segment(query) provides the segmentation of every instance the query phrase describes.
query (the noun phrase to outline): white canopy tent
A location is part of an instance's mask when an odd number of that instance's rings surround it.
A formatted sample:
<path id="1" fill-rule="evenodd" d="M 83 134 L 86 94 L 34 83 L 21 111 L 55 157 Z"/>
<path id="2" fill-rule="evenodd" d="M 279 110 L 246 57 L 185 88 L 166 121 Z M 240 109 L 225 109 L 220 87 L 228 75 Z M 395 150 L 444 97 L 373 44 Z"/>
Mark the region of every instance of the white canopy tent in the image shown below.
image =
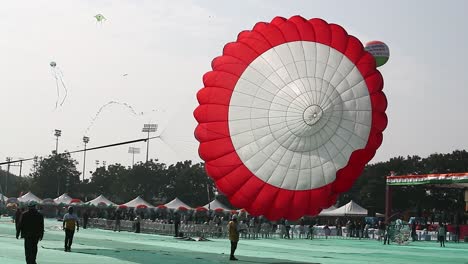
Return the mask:
<path id="1" fill-rule="evenodd" d="M 53 199 L 49 198 L 46 198 L 42 200 L 41 203 L 43 205 L 56 205 L 55 201 Z"/>
<path id="2" fill-rule="evenodd" d="M 318 216 L 323 216 L 323 214 L 325 214 L 338 208 L 332 205 L 331 207 L 324 209 L 320 212 Z"/>
<path id="3" fill-rule="evenodd" d="M 351 200 L 350 202 L 334 210 L 329 211 L 322 214 L 319 215 L 321 216 L 367 216 L 368 212 L 367 210 Z"/>
<path id="4" fill-rule="evenodd" d="M 139 196 L 136 197 L 136 198 L 124 204 L 124 205 L 128 207 L 133 208 L 137 207 L 139 205 L 145 205 L 149 208 L 153 208 L 153 206 L 149 203 L 147 202 Z"/>
<path id="5" fill-rule="evenodd" d="M 226 211 L 230 211 L 231 209 L 226 206 L 216 199 L 215 199 L 209 203 L 203 206 L 204 208 L 214 210 L 220 208 Z"/>
<path id="6" fill-rule="evenodd" d="M 86 204 L 91 205 L 98 206 L 100 204 L 104 203 L 106 206 L 113 205 L 113 206 L 116 205 L 116 204 L 106 198 L 105 196 L 101 195 L 94 199 L 86 203 Z"/>
<path id="7" fill-rule="evenodd" d="M 18 201 L 22 203 L 27 203 L 31 201 L 36 201 L 34 202 L 40 203 L 43 201 L 31 192 L 29 192 L 18 198 Z"/>
<path id="8" fill-rule="evenodd" d="M 54 199 L 54 202 L 57 204 L 69 204 L 71 202 L 72 198 L 66 193 L 65 193 L 60 196 Z"/>
<path id="9" fill-rule="evenodd" d="M 178 198 L 176 197 L 171 201 L 165 204 L 166 207 L 170 209 L 178 209 L 180 207 L 184 207 L 188 209 L 191 209 L 191 207 L 186 204 Z"/>

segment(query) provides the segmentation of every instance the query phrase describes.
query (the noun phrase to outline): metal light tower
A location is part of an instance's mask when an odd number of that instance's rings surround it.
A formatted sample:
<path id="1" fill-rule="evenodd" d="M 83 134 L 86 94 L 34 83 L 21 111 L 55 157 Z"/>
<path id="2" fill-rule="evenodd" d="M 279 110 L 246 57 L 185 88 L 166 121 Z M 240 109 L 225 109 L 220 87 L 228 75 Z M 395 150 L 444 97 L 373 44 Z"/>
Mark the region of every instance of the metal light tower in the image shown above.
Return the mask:
<path id="1" fill-rule="evenodd" d="M 131 153 L 132 155 L 132 168 L 134 165 L 134 158 L 135 154 L 139 154 L 140 152 L 140 148 L 133 147 L 129 147 L 128 153 Z"/>
<path id="2" fill-rule="evenodd" d="M 83 138 L 84 147 L 84 151 L 83 166 L 83 183 L 85 179 L 85 175 L 86 169 L 85 171 L 86 157 L 86 148 L 87 144 L 89 141 L 89 137 L 85 136 Z"/>
<path id="3" fill-rule="evenodd" d="M 156 124 L 144 124 L 144 126 L 142 130 L 142 132 L 146 132 L 147 134 L 147 147 L 146 160 L 146 164 L 148 163 L 149 147 L 149 142 L 150 132 L 156 132 L 158 127 L 158 125 Z"/>
<path id="4" fill-rule="evenodd" d="M 56 137 L 56 145 L 55 154 L 58 154 L 58 139 L 61 135 L 61 132 L 63 131 L 56 129 L 55 130 L 54 136 Z"/>

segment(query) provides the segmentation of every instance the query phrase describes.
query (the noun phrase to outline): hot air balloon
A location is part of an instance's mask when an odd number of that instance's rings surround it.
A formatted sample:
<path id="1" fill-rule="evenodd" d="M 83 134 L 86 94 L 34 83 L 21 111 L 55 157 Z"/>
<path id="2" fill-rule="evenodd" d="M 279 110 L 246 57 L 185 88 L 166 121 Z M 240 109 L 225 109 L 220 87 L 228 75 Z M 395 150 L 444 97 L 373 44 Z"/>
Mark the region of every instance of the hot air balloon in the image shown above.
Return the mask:
<path id="1" fill-rule="evenodd" d="M 389 50 L 388 46 L 384 43 L 380 41 L 372 41 L 365 44 L 365 50 L 369 52 L 375 58 L 377 67 L 379 67 L 383 65 L 388 61 L 390 53 Z"/>
<path id="2" fill-rule="evenodd" d="M 296 219 L 304 215 L 315 215 L 334 204 L 339 194 L 349 189 L 382 143 L 382 133 L 387 124 L 386 110 L 387 102 L 383 91 L 383 79 L 371 54 L 365 51 L 361 42 L 355 37 L 347 34 L 342 27 L 317 18 L 308 20 L 296 15 L 288 19 L 276 17 L 269 23 L 261 22 L 256 24 L 253 29 L 241 32 L 236 41 L 225 45 L 222 56 L 215 58 L 212 62 L 212 70 L 203 76 L 204 86 L 197 94 L 199 105 L 193 112 L 198 124 L 194 134 L 199 142 L 199 155 L 204 160 L 207 174 L 213 178 L 219 190 L 224 193 L 235 207 L 244 208 L 254 216 L 263 215 L 273 221 L 281 218 Z"/>

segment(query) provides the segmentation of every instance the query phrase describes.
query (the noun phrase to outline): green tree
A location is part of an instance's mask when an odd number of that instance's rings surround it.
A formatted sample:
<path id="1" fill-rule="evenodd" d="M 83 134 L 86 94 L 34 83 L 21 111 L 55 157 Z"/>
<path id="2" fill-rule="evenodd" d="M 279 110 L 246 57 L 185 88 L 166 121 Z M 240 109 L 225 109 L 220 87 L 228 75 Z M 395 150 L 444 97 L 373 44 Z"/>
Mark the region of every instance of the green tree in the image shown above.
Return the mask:
<path id="1" fill-rule="evenodd" d="M 59 196 L 61 194 L 66 192 L 73 196 L 75 193 L 79 193 L 79 190 L 75 187 L 79 186 L 80 181 L 79 177 L 81 173 L 77 171 L 76 165 L 77 165 L 76 160 L 72 159 L 69 153 L 64 153 L 62 154 L 52 154 L 45 158 L 38 160 L 38 166 L 32 174 L 33 185 L 31 187 L 31 191 L 40 197 L 44 198 L 48 197 L 51 198 Z"/>

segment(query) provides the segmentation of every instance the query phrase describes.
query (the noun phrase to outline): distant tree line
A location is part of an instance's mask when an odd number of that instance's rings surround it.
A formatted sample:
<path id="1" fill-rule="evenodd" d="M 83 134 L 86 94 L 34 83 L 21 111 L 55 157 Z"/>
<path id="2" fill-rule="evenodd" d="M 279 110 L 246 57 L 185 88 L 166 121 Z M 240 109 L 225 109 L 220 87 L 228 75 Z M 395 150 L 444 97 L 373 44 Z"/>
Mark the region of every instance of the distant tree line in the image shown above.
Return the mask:
<path id="1" fill-rule="evenodd" d="M 156 160 L 151 160 L 147 163 L 138 163 L 131 167 L 127 167 L 120 164 L 99 167 L 92 174 L 91 178 L 84 181 L 79 180 L 81 174 L 76 167 L 78 162 L 65 153 L 37 159 L 29 176 L 20 178 L 9 174 L 7 196 L 17 197 L 22 193 L 30 191 L 42 198 L 54 198 L 65 192 L 75 198 L 79 198 L 86 201 L 102 194 L 117 203 L 124 203 L 139 195 L 146 200 L 154 204 L 167 202 L 176 197 L 193 206 L 203 205 L 215 197 L 215 186 L 212 180 L 206 175 L 203 163 L 194 164 L 190 161 L 179 162 L 169 166 Z M 385 178 L 392 170 L 398 175 L 461 172 L 468 172 L 468 152 L 464 150 L 456 150 L 451 153 L 443 154 L 433 154 L 425 158 L 417 156 L 396 157 L 387 161 L 367 165 L 363 173 L 348 192 L 342 194 L 337 202 L 342 205 L 352 200 L 366 208 L 383 213 L 385 204 Z M 464 204 L 463 191 L 454 189 L 439 188 L 424 186 L 399 186 L 393 188 L 393 208 L 400 211 L 409 210 L 419 213 L 425 210 L 461 210 Z M 6 172 L 0 169 L 0 184 L 4 187 Z M 220 194 L 216 197 L 229 206 L 227 198 Z"/>

